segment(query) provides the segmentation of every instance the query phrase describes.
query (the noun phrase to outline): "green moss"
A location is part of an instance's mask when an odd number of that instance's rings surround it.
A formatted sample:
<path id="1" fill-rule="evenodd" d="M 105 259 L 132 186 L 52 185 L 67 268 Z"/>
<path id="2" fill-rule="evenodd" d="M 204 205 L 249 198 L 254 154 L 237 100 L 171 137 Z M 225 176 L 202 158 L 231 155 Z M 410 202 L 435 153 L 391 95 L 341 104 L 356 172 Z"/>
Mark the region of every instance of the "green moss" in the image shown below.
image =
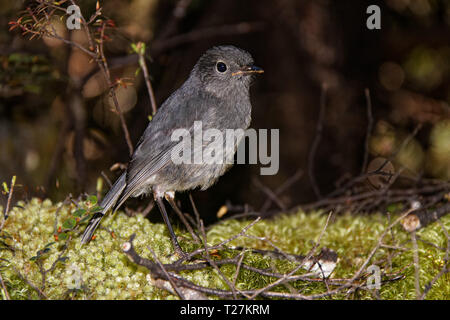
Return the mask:
<path id="1" fill-rule="evenodd" d="M 150 285 L 146 279 L 147 270 L 130 262 L 122 252 L 120 246 L 131 234 L 136 233 L 135 246 L 137 252 L 144 257 L 152 258 L 148 247 L 152 248 L 163 263 L 168 263 L 174 260 L 167 230 L 163 224 L 153 224 L 141 216 L 129 217 L 119 211 L 114 217 L 108 216 L 96 234 L 96 239 L 89 244 L 82 246 L 76 232 L 68 243 L 68 247 L 62 256 L 68 258 L 57 263 L 55 268 L 46 275 L 45 286 L 42 291 L 49 299 L 66 299 L 69 294 L 78 299 L 175 299 L 174 295 Z M 61 203 L 54 204 L 49 200 L 32 199 L 29 203 L 21 202 L 12 209 L 3 231 L 3 243 L 0 247 L 0 270 L 12 299 L 39 298 L 38 294 L 18 276 L 17 271 L 35 286 L 41 288 L 42 276 L 39 270 L 39 263 L 48 270 L 59 256 L 65 241 L 54 242 L 55 225 L 60 226 L 76 208 L 72 205 L 63 206 L 56 215 Z M 332 278 L 348 278 L 354 275 L 378 241 L 379 237 L 390 221 L 385 215 L 345 215 L 337 217 L 330 222 L 320 244 L 336 251 L 340 258 Z M 296 254 L 306 254 L 314 245 L 326 221 L 326 216 L 317 212 L 308 214 L 299 212 L 291 215 L 282 215 L 274 219 L 260 221 L 248 231 L 249 235 L 264 237 L 286 252 Z M 379 293 L 382 299 L 415 299 L 413 254 L 411 250 L 401 251 L 393 249 L 380 248 L 370 263 L 376 262 L 384 273 L 391 275 L 398 273 L 404 275 L 404 279 L 384 283 Z M 435 223 L 418 232 L 418 236 L 425 241 L 419 241 L 420 281 L 422 289 L 443 268 L 445 252 L 436 247 L 446 248 L 447 240 L 439 224 Z M 212 227 L 207 234 L 209 244 L 216 244 L 240 232 L 251 221 L 226 220 Z M 213 268 L 183 273 L 183 277 L 200 285 L 228 290 L 227 285 Z M 255 267 L 282 272 L 292 271 L 292 263 L 246 252 L 244 262 Z M 248 270 L 241 270 L 235 286 L 240 290 L 260 288 L 272 282 L 273 278 L 261 276 Z M 450 299 L 450 276 L 448 272 L 436 282 L 426 297 L 430 299 Z M 385 238 L 385 244 L 412 248 L 410 235 L 397 226 Z M 298 282 L 290 284 L 304 295 L 326 292 L 324 283 Z M 229 244 L 260 249 L 272 249 L 267 242 L 242 236 Z M 193 244 L 189 235 L 183 230 L 176 230 L 185 249 L 190 251 L 197 246 Z M 220 270 L 232 280 L 236 271 L 236 266 L 226 265 Z M 46 245 L 51 249 L 36 261 L 29 260 L 40 250 L 44 249 Z M 236 252 L 232 250 L 221 250 L 216 254 L 223 258 L 235 256 Z M 373 296 L 367 291 L 360 291 L 351 298 L 369 299 Z M 450 225 L 450 215 L 440 219 L 448 231 Z M 80 277 L 81 289 L 70 290 Z M 285 286 L 273 288 L 278 291 L 289 291 Z M 343 293 L 330 298 L 347 298 Z M 14 247 L 14 252 L 5 246 Z"/>

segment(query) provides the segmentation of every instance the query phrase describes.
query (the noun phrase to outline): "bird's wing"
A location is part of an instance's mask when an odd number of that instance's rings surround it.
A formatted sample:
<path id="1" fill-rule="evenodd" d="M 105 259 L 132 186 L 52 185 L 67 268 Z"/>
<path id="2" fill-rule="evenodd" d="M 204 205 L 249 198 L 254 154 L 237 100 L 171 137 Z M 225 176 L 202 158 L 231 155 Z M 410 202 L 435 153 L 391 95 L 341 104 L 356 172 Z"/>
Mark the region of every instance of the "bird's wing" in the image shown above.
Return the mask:
<path id="1" fill-rule="evenodd" d="M 206 119 L 210 121 L 217 116 L 215 113 L 216 108 L 210 108 L 214 105 L 220 108 L 220 100 L 211 96 L 204 96 L 194 95 L 194 97 L 184 99 L 183 103 L 176 105 L 175 103 L 178 99 L 170 97 L 160 109 L 155 116 L 146 129 L 139 142 L 127 169 L 126 181 L 127 185 L 116 205 L 114 210 L 117 210 L 125 200 L 136 192 L 141 187 L 146 184 L 147 180 L 165 166 L 170 163 L 172 150 L 180 142 L 171 140 L 172 133 L 177 129 L 183 128 L 189 131 L 192 135 L 195 121 Z"/>

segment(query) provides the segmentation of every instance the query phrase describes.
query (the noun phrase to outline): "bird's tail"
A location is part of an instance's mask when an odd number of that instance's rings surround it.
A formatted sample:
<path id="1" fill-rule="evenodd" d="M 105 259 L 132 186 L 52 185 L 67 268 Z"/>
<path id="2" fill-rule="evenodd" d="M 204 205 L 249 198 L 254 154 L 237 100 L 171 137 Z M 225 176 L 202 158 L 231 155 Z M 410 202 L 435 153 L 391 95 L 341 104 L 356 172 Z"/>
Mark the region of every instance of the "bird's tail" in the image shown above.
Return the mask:
<path id="1" fill-rule="evenodd" d="M 116 181 L 105 197 L 102 201 L 100 205 L 103 208 L 101 212 L 95 213 L 89 222 L 82 236 L 81 241 L 83 244 L 87 243 L 91 240 L 94 233 L 99 224 L 100 224 L 101 220 L 108 210 L 112 208 L 116 203 L 126 185 L 126 173 L 123 173 Z"/>

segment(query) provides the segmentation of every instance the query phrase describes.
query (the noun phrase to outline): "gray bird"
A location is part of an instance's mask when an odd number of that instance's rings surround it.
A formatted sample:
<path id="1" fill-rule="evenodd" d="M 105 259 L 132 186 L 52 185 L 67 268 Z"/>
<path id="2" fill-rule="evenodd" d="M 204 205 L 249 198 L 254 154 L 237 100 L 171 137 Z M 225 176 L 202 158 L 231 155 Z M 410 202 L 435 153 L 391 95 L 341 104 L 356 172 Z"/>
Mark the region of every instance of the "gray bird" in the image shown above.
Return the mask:
<path id="1" fill-rule="evenodd" d="M 90 241 L 103 216 L 111 209 L 115 212 L 128 198 L 152 193 L 170 233 L 172 243 L 176 253 L 183 255 L 171 225 L 163 201 L 164 197 L 176 211 L 174 198 L 175 192 L 200 188 L 204 190 L 210 186 L 233 165 L 227 162 L 219 163 L 173 163 L 171 155 L 179 142 L 171 140 L 171 136 L 174 130 L 182 128 L 194 133 L 194 121 L 201 121 L 203 131 L 210 129 L 217 129 L 223 133 L 228 129 L 248 129 L 251 119 L 251 104 L 249 94 L 249 88 L 254 74 L 263 73 L 262 69 L 253 65 L 253 59 L 249 53 L 235 46 L 214 46 L 201 56 L 183 85 L 164 102 L 150 122 L 140 139 L 126 171 L 118 178 L 101 203 L 102 211 L 93 215 L 82 236 L 82 244 Z M 225 159 L 233 158 L 237 147 L 224 147 L 223 154 Z M 210 143 L 221 143 L 211 139 L 212 141 L 202 141 L 201 148 L 193 149 L 193 154 L 204 151 Z"/>

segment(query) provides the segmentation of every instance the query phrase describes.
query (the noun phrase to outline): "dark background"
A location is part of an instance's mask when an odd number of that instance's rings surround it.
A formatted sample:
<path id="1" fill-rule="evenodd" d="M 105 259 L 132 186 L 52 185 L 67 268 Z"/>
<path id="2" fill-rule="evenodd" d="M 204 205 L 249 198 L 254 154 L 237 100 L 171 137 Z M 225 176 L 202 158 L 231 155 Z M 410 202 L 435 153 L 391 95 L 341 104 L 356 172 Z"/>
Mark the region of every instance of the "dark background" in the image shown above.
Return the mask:
<path id="1" fill-rule="evenodd" d="M 265 73 L 256 80 L 251 90 L 253 109 L 252 128 L 280 128 L 280 170 L 276 176 L 259 176 L 259 165 L 237 165 L 206 192 L 193 192 L 197 205 L 203 214 L 212 216 L 227 200 L 236 205 L 248 204 L 257 210 L 267 197 L 255 184 L 255 178 L 273 191 L 301 169 L 305 174 L 279 198 L 287 208 L 316 199 L 308 177 L 308 153 L 315 135 L 322 83 L 328 86 L 323 132 L 315 158 L 315 175 L 322 195 L 332 191 L 343 178 L 360 173 L 363 160 L 367 122 L 365 88 L 370 89 L 373 107 L 374 129 L 370 145 L 370 157 L 389 156 L 418 123 L 423 127 L 412 141 L 395 159 L 395 165 L 407 166 L 410 174 L 445 180 L 450 178 L 450 125 L 449 116 L 450 86 L 450 0 L 337 1 L 253 0 L 194 0 L 190 1 L 144 0 L 126 1 L 110 0 L 102 3 L 104 16 L 114 20 L 117 27 L 109 32 L 106 53 L 114 78 L 122 78 L 130 83 L 119 94 L 134 144 L 146 127 L 151 110 L 142 72 L 135 76 L 137 61 L 130 48 L 131 42 L 144 41 L 148 47 L 148 64 L 158 105 L 180 86 L 201 54 L 213 45 L 232 44 L 249 51 Z M 112 181 L 120 172 L 108 170 L 116 162 L 126 163 L 130 157 L 117 115 L 113 113 L 102 79 L 86 56 L 60 41 L 23 37 L 18 30 L 8 31 L 8 22 L 16 20 L 33 1 L 3 1 L 0 12 L 0 183 L 17 174 L 21 197 L 47 196 L 56 201 L 64 199 L 69 192 L 76 196 L 81 192 L 95 193 L 97 180 L 103 171 Z M 382 15 L 381 30 L 368 30 L 366 8 L 372 4 L 380 5 Z M 76 159 L 74 130 L 75 118 L 83 127 L 83 152 L 81 162 Z M 79 1 L 83 14 L 89 16 L 95 11 L 95 1 Z M 74 41 L 86 41 L 80 33 L 68 33 L 62 23 L 61 32 Z M 188 5 L 180 20 L 173 17 L 174 8 L 181 3 Z M 73 101 L 80 101 L 77 109 L 68 108 Z M 139 201 L 129 201 L 131 207 L 139 205 Z M 183 208 L 189 210 L 183 195 Z"/>

